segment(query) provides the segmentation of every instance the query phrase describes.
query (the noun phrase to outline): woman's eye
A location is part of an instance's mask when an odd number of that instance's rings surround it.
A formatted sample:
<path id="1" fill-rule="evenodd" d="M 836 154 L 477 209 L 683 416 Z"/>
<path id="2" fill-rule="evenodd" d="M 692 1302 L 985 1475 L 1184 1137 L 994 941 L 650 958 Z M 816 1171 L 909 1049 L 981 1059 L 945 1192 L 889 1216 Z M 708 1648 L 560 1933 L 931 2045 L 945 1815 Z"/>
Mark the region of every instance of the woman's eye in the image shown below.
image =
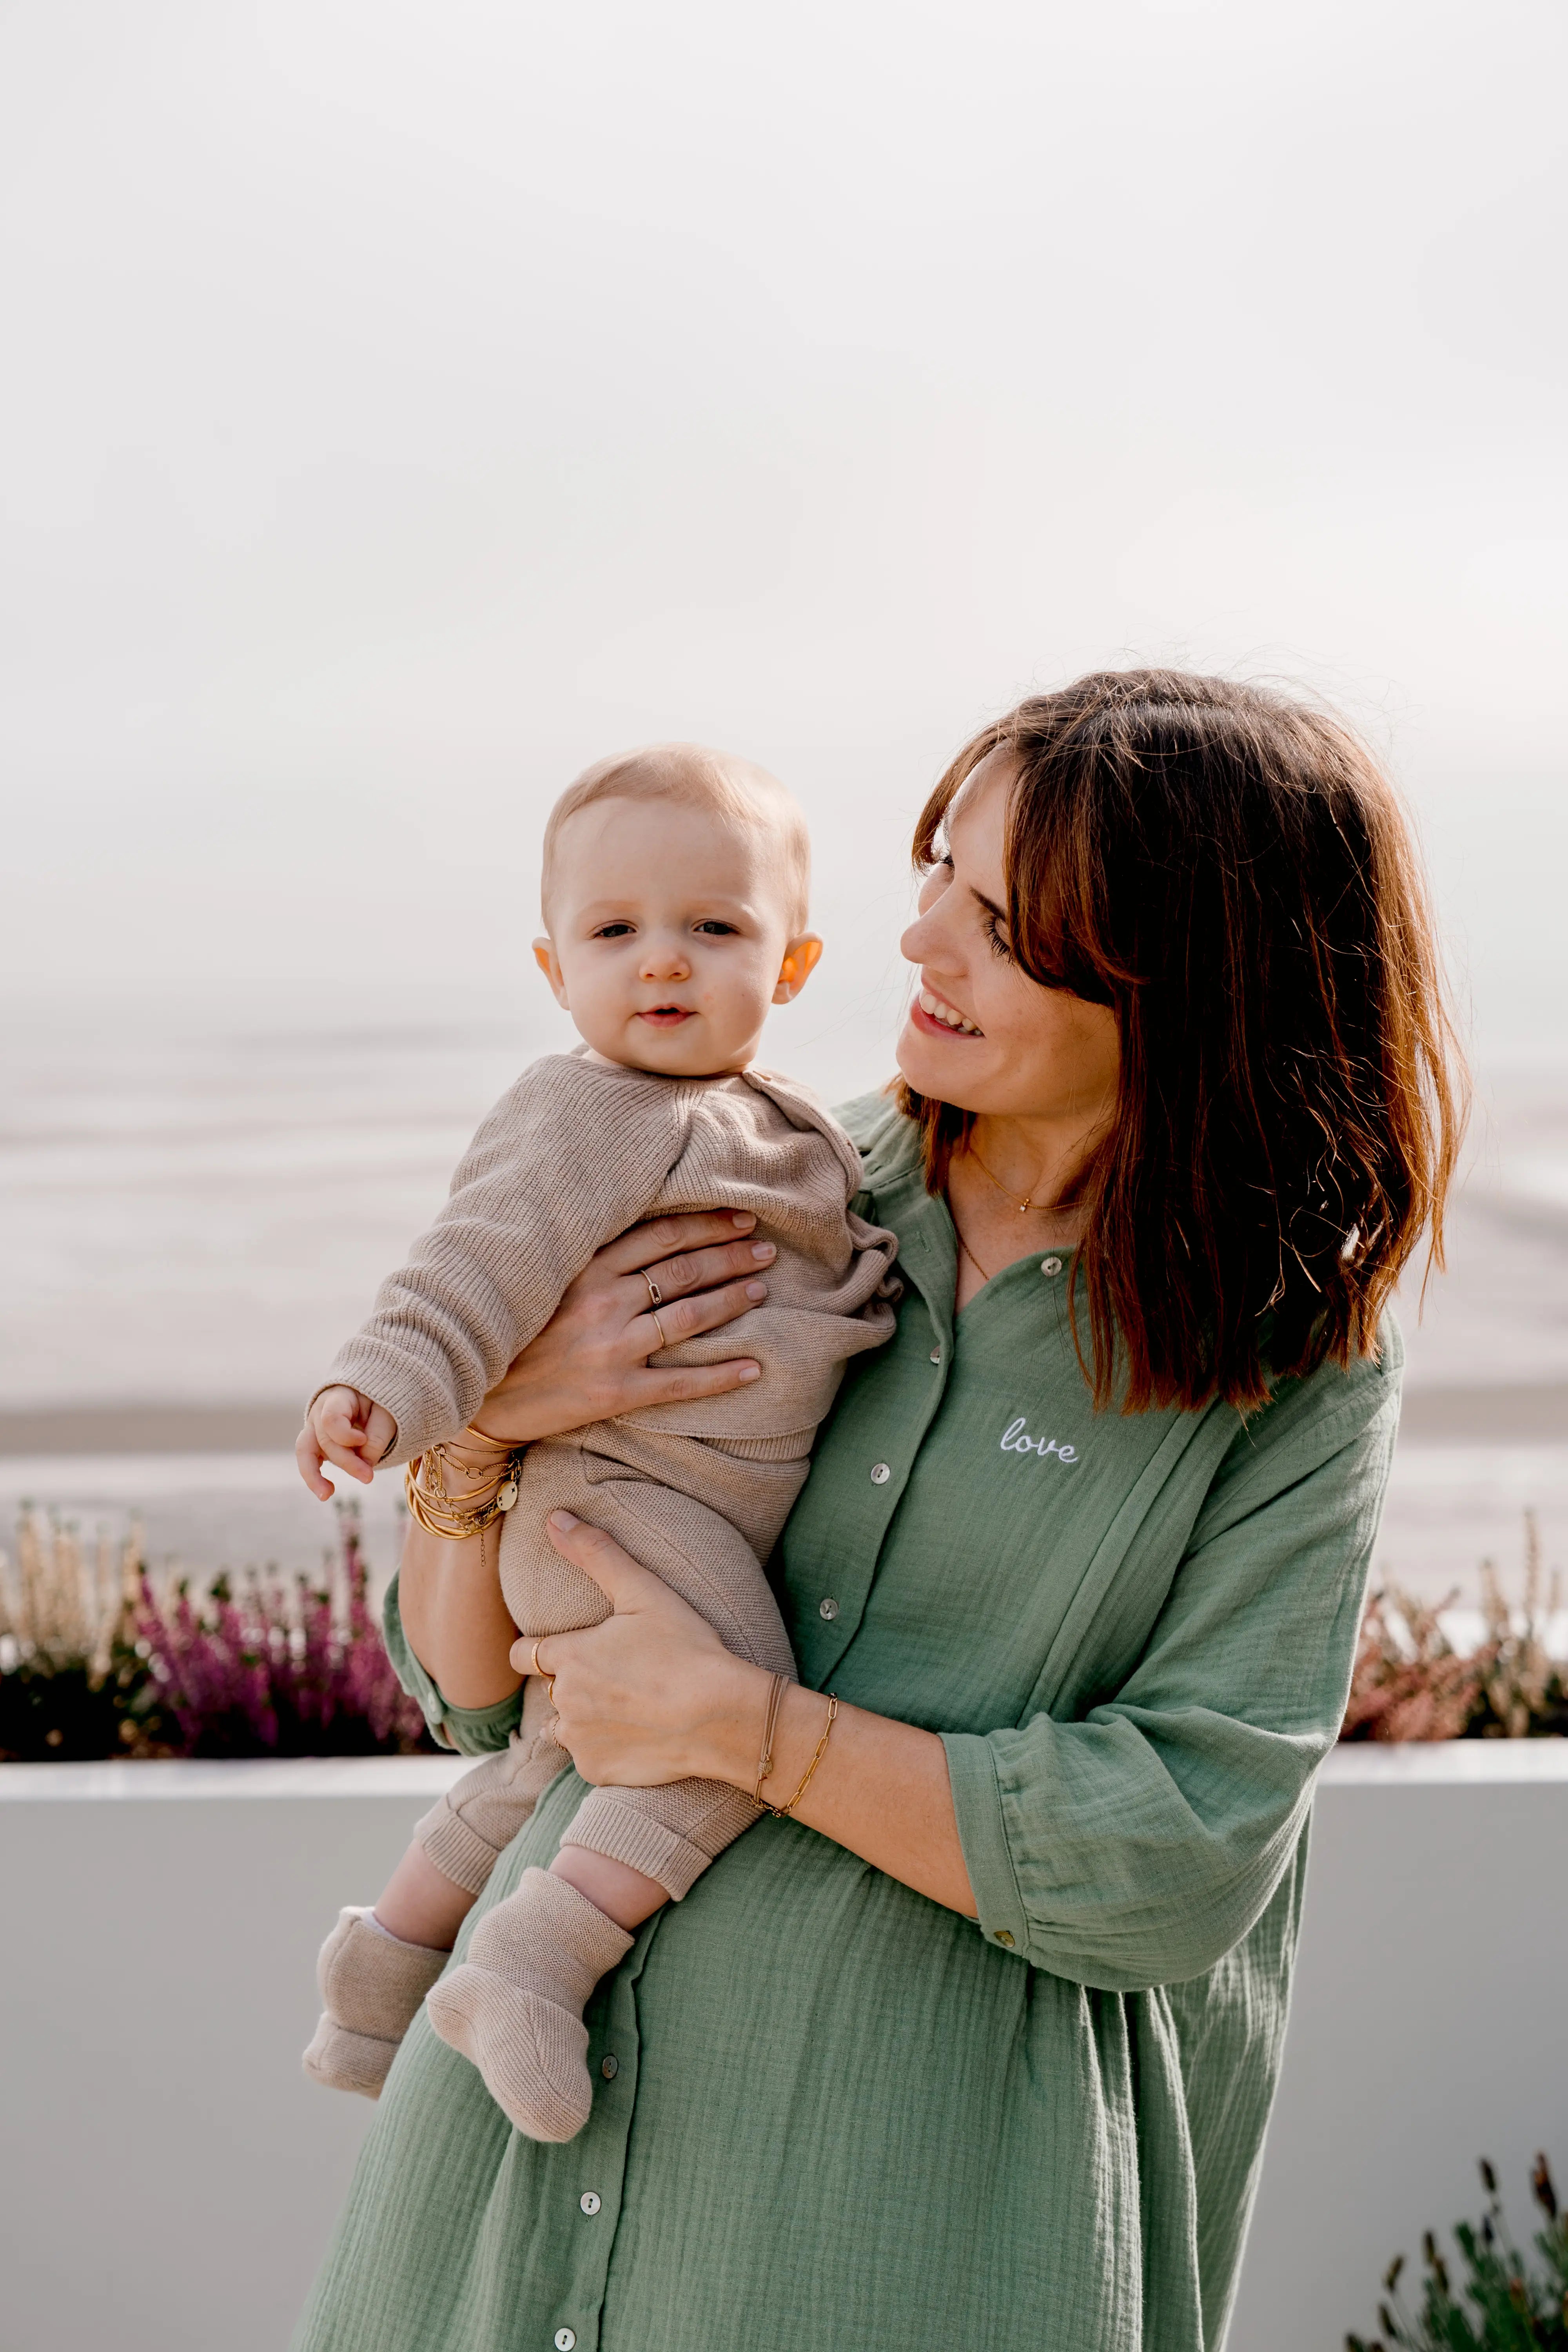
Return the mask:
<path id="1" fill-rule="evenodd" d="M 1009 961 L 1013 961 L 1012 950 L 1005 931 L 994 916 L 987 915 L 984 920 L 984 928 L 988 945 L 998 958 Z"/>

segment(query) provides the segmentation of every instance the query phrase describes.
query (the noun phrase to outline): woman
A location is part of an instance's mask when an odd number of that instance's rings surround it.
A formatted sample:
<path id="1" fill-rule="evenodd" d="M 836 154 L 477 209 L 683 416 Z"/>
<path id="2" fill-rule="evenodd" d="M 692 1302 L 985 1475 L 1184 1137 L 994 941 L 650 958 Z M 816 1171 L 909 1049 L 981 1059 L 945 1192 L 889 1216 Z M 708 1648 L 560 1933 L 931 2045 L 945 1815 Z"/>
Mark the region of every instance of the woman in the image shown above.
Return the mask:
<path id="1" fill-rule="evenodd" d="M 921 909 L 903 943 L 921 982 L 899 1049 L 902 1085 L 847 1114 L 865 1153 L 865 1214 L 898 1232 L 906 1291 L 894 1341 L 853 1367 L 783 1543 L 776 1580 L 803 1676 L 780 1715 L 770 1792 L 805 1787 L 790 1820 L 764 1819 L 638 1938 L 590 2009 L 595 2109 L 577 2140 L 547 2147 L 513 2134 L 470 2067 L 416 2021 L 390 2078 L 300 2352 L 796 2352 L 1211 2351 L 1224 2335 L 1284 2031 L 1314 1771 L 1337 1734 L 1397 1417 L 1401 1349 L 1385 1301 L 1424 1230 L 1436 1250 L 1458 1129 L 1436 956 L 1413 855 L 1394 798 L 1365 751 L 1332 719 L 1226 681 L 1135 671 L 1027 701 L 960 753 L 920 821 Z M 588 1781 L 648 1786 L 689 1774 L 753 1786 L 769 1683 L 608 1540 L 578 1523 L 556 1538 L 616 1605 L 605 1626 L 544 1644 L 565 1745 Z M 742 1311 L 747 1250 L 717 1217 L 613 1244 L 485 1409 L 486 1429 L 521 1440 L 736 1373 L 651 1373 L 645 1266 L 694 1330 Z M 460 1746 L 500 1745 L 516 1717 L 517 1661 L 490 1583 L 412 1541 L 388 1620 L 411 1684 Z M 563 1773 L 491 1879 L 490 1902 L 552 1854 L 582 1786 Z"/>

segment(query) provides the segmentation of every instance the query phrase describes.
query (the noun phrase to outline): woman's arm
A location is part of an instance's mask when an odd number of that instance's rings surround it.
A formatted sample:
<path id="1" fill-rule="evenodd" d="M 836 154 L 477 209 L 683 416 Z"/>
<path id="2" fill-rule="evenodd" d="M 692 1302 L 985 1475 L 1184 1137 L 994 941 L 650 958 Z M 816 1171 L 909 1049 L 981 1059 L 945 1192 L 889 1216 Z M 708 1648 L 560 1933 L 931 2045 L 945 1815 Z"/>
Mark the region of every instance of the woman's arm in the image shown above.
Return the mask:
<path id="1" fill-rule="evenodd" d="M 666 1343 L 649 1315 L 649 1276 L 661 1294 L 660 1320 L 669 1340 L 720 1328 L 753 1307 L 766 1295 L 765 1268 L 775 1254 L 772 1244 L 750 1240 L 755 1219 L 747 1213 L 720 1212 L 660 1219 L 634 1229 L 598 1252 L 567 1290 L 549 1324 L 517 1358 L 475 1416 L 478 1426 L 500 1443 L 491 1449 L 465 1440 L 456 1455 L 452 1490 L 483 1487 L 505 1450 L 643 1406 L 723 1393 L 758 1376 L 755 1361 L 745 1357 L 712 1366 L 649 1369 L 646 1358 Z M 468 1711 L 495 1706 L 516 1690 L 522 1676 L 508 1657 L 517 1632 L 500 1599 L 495 1532 L 451 1542 L 409 1524 L 398 1579 L 398 1604 L 407 1645 L 451 1706 Z"/>
<path id="2" fill-rule="evenodd" d="M 1058 1976 L 1109 1990 L 1140 1990 L 1202 1975 L 1245 1936 L 1266 1908 L 1297 1850 L 1314 1778 L 1342 1719 L 1363 1593 L 1397 1423 L 1399 1345 L 1386 1334 L 1384 1363 L 1325 1369 L 1293 1387 L 1242 1432 L 1198 1518 L 1159 1614 L 1114 1696 L 1059 1720 L 1045 1709 L 988 1735 L 931 1733 L 844 1706 L 796 1816 L 917 1891 L 976 1918 L 989 1940 Z M 543 1642 L 540 1666 L 555 1677 L 563 1741 L 590 1781 L 648 1786 L 692 1774 L 752 1788 L 768 1678 L 726 1656 L 710 1630 L 602 1533 L 575 1522 L 551 1532 L 559 1548 L 602 1583 L 616 1612 L 599 1628 Z M 800 1783 L 826 1721 L 826 1699 L 797 1689 L 788 1694 L 775 1769 L 763 1793 L 782 1804 Z"/>
<path id="3" fill-rule="evenodd" d="M 560 1738 L 584 1778 L 599 1785 L 647 1786 L 689 1778 L 722 1780 L 751 1792 L 754 1786 L 772 1677 L 731 1655 L 705 1621 L 603 1532 L 561 1513 L 550 1522 L 551 1540 L 599 1583 L 614 1603 L 616 1614 L 590 1632 L 550 1636 L 540 1643 L 540 1666 L 553 1679 Z M 943 1742 L 931 1732 L 842 1704 L 829 1738 L 794 1816 L 934 1901 L 972 1916 L 977 1911 L 960 1843 Z M 773 1804 L 784 1804 L 805 1776 L 828 1719 L 825 1696 L 793 1685 L 785 1692 L 773 1743 L 773 1767 L 763 1793 Z M 525 1665 L 533 1644 L 519 1643 L 513 1658 Z"/>

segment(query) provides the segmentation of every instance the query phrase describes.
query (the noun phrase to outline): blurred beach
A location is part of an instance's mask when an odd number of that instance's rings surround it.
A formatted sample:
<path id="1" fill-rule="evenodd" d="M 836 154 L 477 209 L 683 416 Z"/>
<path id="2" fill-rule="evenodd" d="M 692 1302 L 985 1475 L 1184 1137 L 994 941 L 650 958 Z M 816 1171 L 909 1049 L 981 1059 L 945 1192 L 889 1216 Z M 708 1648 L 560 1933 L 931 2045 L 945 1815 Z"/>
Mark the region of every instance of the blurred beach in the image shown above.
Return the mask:
<path id="1" fill-rule="evenodd" d="M 204 1574 L 255 1563 L 310 1568 L 333 1541 L 332 1516 L 299 1485 L 289 1450 L 301 1401 L 410 1239 L 432 1216 L 472 1127 L 524 1062 L 570 1035 L 549 1007 L 512 1019 L 428 992 L 366 1024 L 307 1023 L 300 1012 L 177 1009 L 118 1025 L 104 1014 L 12 1017 L 1 1032 L 0 1213 L 6 1238 L 0 1298 L 0 1525 L 27 1500 L 74 1520 L 85 1536 L 141 1520 L 152 1559 Z M 1399 1455 L 1377 1555 L 1378 1573 L 1434 1601 L 1456 1588 L 1473 1609 L 1485 1556 L 1517 1583 L 1525 1510 L 1536 1512 L 1549 1568 L 1568 1559 L 1568 1073 L 1519 1068 L 1485 1076 L 1445 1274 L 1400 1306 L 1410 1361 Z M 875 1085 L 887 1071 L 896 1008 L 885 988 L 867 1002 L 863 1022 L 778 1036 L 778 1058 L 836 1100 Z M 391 1571 L 397 1541 L 397 1479 L 361 1496 L 367 1550 L 377 1579 Z"/>

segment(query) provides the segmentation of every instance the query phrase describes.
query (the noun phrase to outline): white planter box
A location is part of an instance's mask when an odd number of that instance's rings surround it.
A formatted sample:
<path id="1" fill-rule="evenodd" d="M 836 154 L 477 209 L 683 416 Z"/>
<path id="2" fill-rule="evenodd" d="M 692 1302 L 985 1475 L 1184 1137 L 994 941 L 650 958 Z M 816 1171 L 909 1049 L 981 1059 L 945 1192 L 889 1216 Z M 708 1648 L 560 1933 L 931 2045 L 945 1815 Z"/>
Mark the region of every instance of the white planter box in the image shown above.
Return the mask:
<path id="1" fill-rule="evenodd" d="M 7 1911 L 0 1980 L 0 2343 L 16 2352 L 281 2352 L 332 2224 L 371 2107 L 307 2084 L 297 2062 L 315 2020 L 312 1953 L 342 1901 L 370 1899 L 431 1796 L 464 1768 L 457 1759 L 331 1763 L 0 1767 L 0 1878 Z M 1479 2210 L 1475 2157 L 1497 2161 L 1521 2229 L 1531 2227 L 1523 2175 L 1537 2147 L 1549 2148 L 1568 2188 L 1568 1741 L 1342 1750 L 1329 1764 L 1318 1805 L 1307 1918 L 1286 2067 L 1228 2352 L 1338 2352 L 1346 2327 L 1370 2328 L 1382 2268 L 1399 2247 L 1416 2256 L 1421 2230 Z"/>

